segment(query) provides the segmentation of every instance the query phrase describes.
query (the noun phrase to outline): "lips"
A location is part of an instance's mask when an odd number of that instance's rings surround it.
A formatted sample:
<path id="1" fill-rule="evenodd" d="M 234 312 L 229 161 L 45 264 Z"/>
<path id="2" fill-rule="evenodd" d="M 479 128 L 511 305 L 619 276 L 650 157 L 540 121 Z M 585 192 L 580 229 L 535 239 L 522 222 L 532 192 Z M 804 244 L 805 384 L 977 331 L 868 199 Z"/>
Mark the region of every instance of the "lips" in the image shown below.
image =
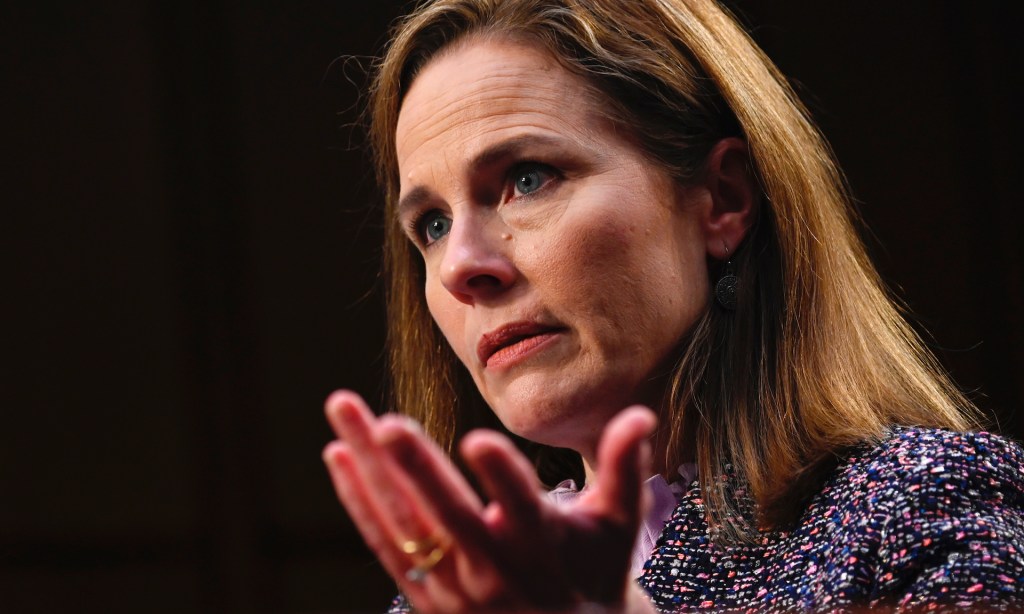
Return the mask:
<path id="1" fill-rule="evenodd" d="M 478 344 L 478 357 L 483 364 L 488 367 L 495 367 L 504 365 L 515 361 L 543 345 L 562 332 L 564 328 L 523 321 L 507 324 L 483 335 Z"/>

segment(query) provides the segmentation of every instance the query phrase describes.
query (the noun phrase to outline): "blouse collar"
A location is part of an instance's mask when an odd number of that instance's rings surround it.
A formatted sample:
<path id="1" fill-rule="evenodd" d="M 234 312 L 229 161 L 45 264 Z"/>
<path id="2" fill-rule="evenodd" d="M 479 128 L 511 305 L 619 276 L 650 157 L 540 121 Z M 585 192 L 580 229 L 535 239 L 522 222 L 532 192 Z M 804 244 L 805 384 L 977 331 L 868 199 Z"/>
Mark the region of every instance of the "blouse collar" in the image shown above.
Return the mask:
<path id="1" fill-rule="evenodd" d="M 657 474 L 646 480 L 644 486 L 651 494 L 651 505 L 641 525 L 636 543 L 632 552 L 630 569 L 631 577 L 639 577 L 647 560 L 653 551 L 659 537 L 680 499 L 696 478 L 696 464 L 686 463 L 679 466 L 677 472 L 680 478 L 669 483 L 662 475 Z M 548 499 L 558 505 L 565 505 L 575 500 L 586 488 L 579 490 L 573 480 L 565 480 L 547 493 Z"/>

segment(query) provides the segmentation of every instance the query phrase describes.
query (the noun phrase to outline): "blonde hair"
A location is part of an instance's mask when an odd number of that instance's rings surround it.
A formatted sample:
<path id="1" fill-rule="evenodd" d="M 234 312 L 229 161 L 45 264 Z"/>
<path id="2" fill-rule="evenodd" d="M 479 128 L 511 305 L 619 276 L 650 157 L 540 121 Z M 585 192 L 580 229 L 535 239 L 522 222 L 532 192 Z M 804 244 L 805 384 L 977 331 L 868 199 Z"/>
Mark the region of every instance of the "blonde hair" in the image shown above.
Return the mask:
<path id="1" fill-rule="evenodd" d="M 611 121 L 634 134 L 641 149 L 682 183 L 695 178 L 711 148 L 721 138 L 738 135 L 747 141 L 753 168 L 763 191 L 758 218 L 731 260 L 741 281 L 736 311 L 726 313 L 712 304 L 684 341 L 662 408 L 658 466 L 667 471 L 694 455 L 711 522 L 736 538 L 748 533 L 737 498 L 724 478 L 728 464 L 757 506 L 759 524 L 764 528 L 792 522 L 843 448 L 882 438 L 892 425 L 920 425 L 962 430 L 976 426 L 976 411 L 946 377 L 885 290 L 856 233 L 848 191 L 828 146 L 783 76 L 725 9 L 712 0 L 439 0 L 423 3 L 397 25 L 386 53 L 378 65 L 369 108 L 371 137 L 386 204 L 385 264 L 394 407 L 417 418 L 448 450 L 465 429 L 497 424 L 434 323 L 424 303 L 422 261 L 394 221 L 399 182 L 394 136 L 403 95 L 425 63 L 471 35 L 503 36 L 541 46 L 570 72 L 584 77 L 598 95 Z"/>

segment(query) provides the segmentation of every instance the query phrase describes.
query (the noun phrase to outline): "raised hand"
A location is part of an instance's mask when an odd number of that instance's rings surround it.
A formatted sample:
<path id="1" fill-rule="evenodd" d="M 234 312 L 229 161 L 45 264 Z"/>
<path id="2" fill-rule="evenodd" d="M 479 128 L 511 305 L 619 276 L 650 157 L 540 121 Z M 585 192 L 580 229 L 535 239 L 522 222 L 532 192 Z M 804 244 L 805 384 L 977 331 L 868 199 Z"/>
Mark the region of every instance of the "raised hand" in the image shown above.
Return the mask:
<path id="1" fill-rule="evenodd" d="M 647 476 L 650 453 L 647 438 L 656 424 L 652 411 L 638 407 L 626 409 L 608 423 L 599 446 L 596 482 L 571 506 L 556 506 L 545 499 L 530 464 L 506 437 L 491 431 L 477 431 L 465 436 L 460 451 L 492 500 L 485 506 L 445 455 L 410 419 L 390 414 L 376 419 L 361 398 L 352 392 L 339 391 L 326 401 L 326 415 L 339 438 L 324 449 L 324 458 L 339 498 L 369 545 L 419 613 L 484 612 L 654 612 L 653 608 L 628 577 L 629 557 L 645 507 L 643 481 Z"/>

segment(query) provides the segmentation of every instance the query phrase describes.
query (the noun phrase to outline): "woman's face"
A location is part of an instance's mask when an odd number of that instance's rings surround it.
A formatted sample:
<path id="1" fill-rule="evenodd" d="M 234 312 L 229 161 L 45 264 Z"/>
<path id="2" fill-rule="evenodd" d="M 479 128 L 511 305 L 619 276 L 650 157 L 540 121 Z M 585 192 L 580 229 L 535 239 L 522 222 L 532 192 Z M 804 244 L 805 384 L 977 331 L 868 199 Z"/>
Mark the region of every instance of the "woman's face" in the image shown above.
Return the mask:
<path id="1" fill-rule="evenodd" d="M 679 342 L 706 307 L 709 295 L 703 223 L 709 197 L 705 189 L 681 187 L 599 114 L 594 98 L 581 79 L 563 69 L 541 49 L 510 41 L 474 39 L 431 61 L 413 83 L 403 103 L 395 135 L 401 180 L 399 219 L 424 258 L 426 274 L 425 297 L 431 314 L 494 412 L 511 431 L 534 441 L 574 449 L 591 458 L 601 429 L 611 416 L 631 403 L 657 404 Z"/>

